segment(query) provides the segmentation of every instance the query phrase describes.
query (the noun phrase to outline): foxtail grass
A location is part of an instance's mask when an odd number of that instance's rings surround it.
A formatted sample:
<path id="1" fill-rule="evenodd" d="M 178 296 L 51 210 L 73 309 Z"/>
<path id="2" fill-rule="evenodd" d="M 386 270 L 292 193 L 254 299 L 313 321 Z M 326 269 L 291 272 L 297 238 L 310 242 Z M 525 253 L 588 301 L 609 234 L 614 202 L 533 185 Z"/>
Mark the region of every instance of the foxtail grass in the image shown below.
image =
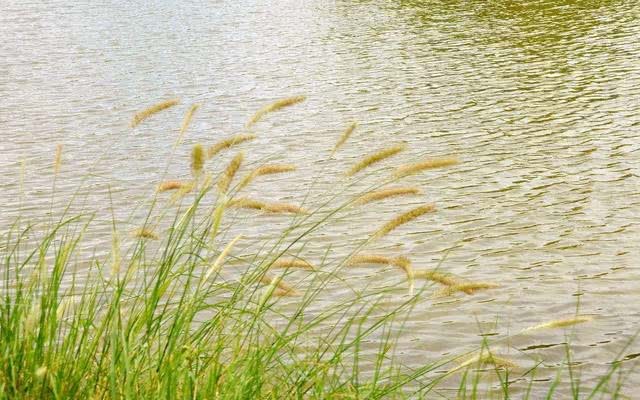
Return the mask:
<path id="1" fill-rule="evenodd" d="M 416 279 L 424 279 L 438 283 L 447 286 L 454 286 L 459 285 L 462 283 L 459 279 L 448 274 L 443 273 L 436 271 L 428 271 L 422 270 L 424 271 L 415 271 L 414 275 Z"/>
<path id="2" fill-rule="evenodd" d="M 380 162 L 393 156 L 399 153 L 405 149 L 407 145 L 402 144 L 396 145 L 386 148 L 364 157 L 362 160 L 357 163 L 350 169 L 346 173 L 347 176 L 352 176 L 356 174 L 366 168 L 370 166 Z"/>
<path id="3" fill-rule="evenodd" d="M 158 240 L 159 236 L 152 230 L 147 228 L 139 228 L 131 232 L 133 236 L 138 238 L 147 239 Z"/>
<path id="4" fill-rule="evenodd" d="M 333 150 L 332 154 L 336 152 L 337 150 L 343 146 L 350 137 L 357 127 L 358 126 L 357 122 L 352 122 L 344 131 L 338 140 L 333 149 Z"/>
<path id="5" fill-rule="evenodd" d="M 501 287 L 498 283 L 486 282 L 464 282 L 442 288 L 434 294 L 434 297 L 442 297 L 449 296 L 457 292 L 463 292 L 470 295 L 482 290 L 492 289 Z"/>
<path id="6" fill-rule="evenodd" d="M 434 158 L 415 163 L 402 165 L 397 168 L 394 172 L 394 176 L 398 178 L 415 174 L 426 170 L 451 166 L 458 164 L 459 160 L 455 157 L 443 157 L 439 158 Z"/>
<path id="7" fill-rule="evenodd" d="M 266 213 L 281 214 L 279 213 L 302 214 L 307 214 L 308 211 L 296 205 L 285 203 L 272 203 L 246 198 L 238 198 L 229 202 L 228 206 L 231 208 L 237 208 L 258 210 Z"/>
<path id="8" fill-rule="evenodd" d="M 242 235 L 238 235 L 230 242 L 226 245 L 207 272 L 204 277 L 204 281 L 208 281 L 211 276 L 215 273 L 219 272 L 222 266 L 225 259 L 228 255 L 233 247 L 242 237 Z"/>
<path id="9" fill-rule="evenodd" d="M 592 321 L 594 319 L 589 316 L 577 316 L 570 318 L 553 320 L 551 321 L 534 326 L 528 328 L 523 331 L 524 332 L 547 329 L 564 328 L 583 323 Z"/>
<path id="10" fill-rule="evenodd" d="M 244 177 L 241 181 L 238 186 L 238 190 L 239 190 L 247 186 L 256 178 L 260 176 L 285 173 L 295 171 L 296 169 L 295 165 L 281 164 L 271 164 L 262 166 L 255 169 Z"/>
<path id="11" fill-rule="evenodd" d="M 305 260 L 298 258 L 281 258 L 274 261 L 270 266 L 272 268 L 280 268 L 287 269 L 291 268 L 294 269 L 298 269 L 311 270 L 312 271 L 316 269 L 313 264 Z"/>
<path id="12" fill-rule="evenodd" d="M 193 104 L 189 109 L 185 115 L 182 123 L 180 129 L 179 136 L 176 142 L 176 143 L 180 143 L 182 140 L 194 116 L 195 112 L 199 109 L 200 105 L 198 104 Z"/>
<path id="13" fill-rule="evenodd" d="M 397 188 L 391 188 L 374 191 L 366 193 L 358 198 L 354 203 L 358 205 L 362 205 L 376 201 L 380 201 L 388 198 L 401 196 L 416 195 L 421 193 L 419 188 L 413 187 L 401 187 Z"/>
<path id="14" fill-rule="evenodd" d="M 222 151 L 245 142 L 255 139 L 257 135 L 251 134 L 240 134 L 224 139 L 213 145 L 207 150 L 207 156 L 209 160 Z"/>
<path id="15" fill-rule="evenodd" d="M 410 293 L 413 294 L 414 284 L 414 273 L 411 262 L 406 256 L 391 257 L 375 254 L 358 254 L 349 258 L 346 263 L 347 266 L 354 266 L 371 264 L 395 266 L 403 270 L 407 277 L 410 287 Z"/>
<path id="16" fill-rule="evenodd" d="M 377 231 L 374 234 L 374 238 L 379 238 L 388 234 L 397 228 L 418 218 L 425 214 L 435 211 L 435 206 L 431 204 L 427 204 L 415 208 L 396 217 L 384 225 Z"/>
<path id="17" fill-rule="evenodd" d="M 456 367 L 448 371 L 448 374 L 450 374 L 473 365 L 477 365 L 481 366 L 489 364 L 494 366 L 498 368 L 513 370 L 521 368 L 517 364 L 508 358 L 492 354 L 481 354 L 470 358 L 461 363 Z"/>
<path id="18" fill-rule="evenodd" d="M 56 147 L 56 151 L 54 161 L 54 174 L 56 175 L 59 173 L 62 161 L 62 155 L 63 145 L 61 144 L 57 144 Z"/>
<path id="19" fill-rule="evenodd" d="M 192 150 L 191 159 L 191 169 L 194 176 L 199 176 L 202 172 L 204 166 L 205 160 L 205 156 L 204 147 L 200 144 L 195 144 Z"/>
<path id="20" fill-rule="evenodd" d="M 167 181 L 161 182 L 157 187 L 157 192 L 162 192 L 174 190 L 183 189 L 191 185 L 191 183 L 184 182 L 177 180 L 169 180 Z"/>
<path id="21" fill-rule="evenodd" d="M 280 99 L 259 109 L 249 120 L 246 127 L 249 127 L 260 121 L 264 116 L 268 114 L 299 103 L 303 102 L 306 98 L 305 96 L 296 96 Z"/>
<path id="22" fill-rule="evenodd" d="M 226 193 L 228 190 L 233 179 L 240 168 L 243 161 L 244 157 L 243 153 L 238 153 L 231 161 L 220 178 L 218 182 L 218 188 L 221 193 Z"/>
<path id="23" fill-rule="evenodd" d="M 135 114 L 130 125 L 133 129 L 135 127 L 148 118 L 164 110 L 179 104 L 179 99 L 172 99 L 170 100 L 164 101 L 156 104 Z"/>

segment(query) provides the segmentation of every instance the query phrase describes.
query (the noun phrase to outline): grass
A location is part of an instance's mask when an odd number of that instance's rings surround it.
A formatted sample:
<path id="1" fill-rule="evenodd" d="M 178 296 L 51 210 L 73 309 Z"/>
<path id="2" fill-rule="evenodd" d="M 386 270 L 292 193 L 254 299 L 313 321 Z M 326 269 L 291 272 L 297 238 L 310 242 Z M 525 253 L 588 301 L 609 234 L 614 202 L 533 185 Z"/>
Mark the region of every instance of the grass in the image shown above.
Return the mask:
<path id="1" fill-rule="evenodd" d="M 150 213 L 124 247 L 114 220 L 110 254 L 86 258 L 81 252 L 89 228 L 95 221 L 91 214 L 70 216 L 63 214 L 42 232 L 38 225 L 15 224 L 2 233 L 0 247 L 3 277 L 0 286 L 0 399 L 328 399 L 483 398 L 557 398 L 561 385 L 569 384 L 568 398 L 621 398 L 624 383 L 633 368 L 622 368 L 623 348 L 596 385 L 586 388 L 572 364 L 570 345 L 566 345 L 566 362 L 553 381 L 538 381 L 535 376 L 540 364 L 525 370 L 490 349 L 495 343 L 509 341 L 509 336 L 479 343 L 476 353 L 425 361 L 418 368 L 403 365 L 397 356 L 399 338 L 414 307 L 439 288 L 427 286 L 408 296 L 403 288 L 374 288 L 365 283 L 366 290 L 353 290 L 336 298 L 335 286 L 352 287 L 340 275 L 375 238 L 375 234 L 358 240 L 349 258 L 333 261 L 329 248 L 322 260 L 307 261 L 299 248 L 314 233 L 330 225 L 366 195 L 396 182 L 398 177 L 385 178 L 376 187 L 356 190 L 351 185 L 349 199 L 339 203 L 333 195 L 308 205 L 308 214 L 276 216 L 291 219 L 288 227 L 273 244 L 238 236 L 231 240 L 226 233 L 235 221 L 227 215 L 239 191 L 250 182 L 233 183 L 242 160 L 237 155 L 231 165 L 212 179 L 202 178 L 189 196 L 162 214 L 169 228 L 157 232 Z M 430 205 L 402 213 L 382 227 L 384 234 L 434 209 Z M 472 295 L 470 288 L 435 270 L 414 273 Z M 192 167 L 195 175 L 207 175 L 203 146 L 194 147 Z M 250 120 L 252 126 L 272 111 L 299 102 L 299 97 L 264 108 Z M 411 262 L 402 255 L 395 254 L 360 261 L 405 265 Z M 537 325 L 532 330 L 570 327 L 586 318 Z M 258 209 L 269 212 L 269 203 L 260 203 Z M 401 298 L 390 307 L 387 298 Z M 173 183 L 164 190 L 180 188 Z M 443 391 L 453 385 L 458 391 Z M 56 174 L 60 166 L 56 155 Z"/>

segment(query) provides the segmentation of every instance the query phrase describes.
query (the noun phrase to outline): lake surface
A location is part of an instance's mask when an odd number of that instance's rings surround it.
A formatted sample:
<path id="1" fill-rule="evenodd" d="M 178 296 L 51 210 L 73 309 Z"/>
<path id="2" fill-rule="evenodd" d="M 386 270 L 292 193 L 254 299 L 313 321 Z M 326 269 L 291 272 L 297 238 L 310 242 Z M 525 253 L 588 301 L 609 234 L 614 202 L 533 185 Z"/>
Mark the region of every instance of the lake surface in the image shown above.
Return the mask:
<path id="1" fill-rule="evenodd" d="M 407 143 L 408 152 L 383 164 L 389 167 L 425 156 L 458 155 L 463 162 L 454 168 L 429 172 L 403 181 L 424 188 L 423 196 L 385 202 L 350 213 L 325 229 L 302 253 L 316 261 L 330 244 L 335 260 L 348 255 L 359 238 L 399 212 L 428 201 L 438 204 L 438 212 L 408 225 L 368 247 L 374 252 L 410 255 L 417 268 L 434 268 L 447 255 L 440 268 L 471 280 L 500 282 L 502 289 L 435 302 L 427 297 L 412 311 L 400 340 L 399 359 L 410 367 L 475 348 L 485 335 L 506 335 L 547 320 L 571 316 L 577 311 L 595 318 L 571 334 L 574 361 L 581 366 L 583 384 L 591 387 L 639 328 L 640 323 L 640 177 L 640 5 L 635 1 L 339 1 L 311 0 L 279 1 L 147 1 L 2 1 L 0 18 L 0 226 L 3 230 L 19 216 L 37 221 L 61 210 L 74 193 L 77 199 L 72 211 L 96 211 L 96 223 L 85 245 L 87 251 L 108 249 L 112 214 L 124 233 L 140 224 L 156 184 L 164 178 L 189 178 L 189 150 L 194 143 L 210 144 L 239 131 L 257 108 L 280 97 L 305 94 L 307 102 L 270 116 L 257 126 L 258 139 L 243 148 L 250 163 L 271 160 L 299 165 L 296 174 L 260 180 L 249 193 L 272 200 L 299 202 L 309 193 L 311 201 L 345 186 L 341 173 L 365 154 L 392 144 Z M 544 331 L 498 344 L 495 349 L 529 368 L 542 358 L 550 372 L 539 379 L 553 379 L 552 367 L 564 362 L 563 331 Z M 183 102 L 132 130 L 128 125 L 134 112 L 158 101 L 177 97 Z M 362 269 L 343 272 L 354 281 L 404 285 L 392 270 Z M 277 236 L 282 224 L 277 217 L 264 217 L 257 227 L 252 216 L 246 216 L 244 228 L 249 236 Z M 172 148 L 184 113 L 191 103 L 202 104 L 181 146 Z M 340 132 L 354 119 L 361 124 L 350 140 L 332 160 L 327 157 Z M 60 142 L 64 147 L 62 167 L 52 199 L 54 152 Z M 622 352 L 630 365 L 640 351 L 638 342 Z M 628 376 L 628 388 L 640 385 L 640 372 Z M 208 166 L 219 171 L 233 151 Z"/>

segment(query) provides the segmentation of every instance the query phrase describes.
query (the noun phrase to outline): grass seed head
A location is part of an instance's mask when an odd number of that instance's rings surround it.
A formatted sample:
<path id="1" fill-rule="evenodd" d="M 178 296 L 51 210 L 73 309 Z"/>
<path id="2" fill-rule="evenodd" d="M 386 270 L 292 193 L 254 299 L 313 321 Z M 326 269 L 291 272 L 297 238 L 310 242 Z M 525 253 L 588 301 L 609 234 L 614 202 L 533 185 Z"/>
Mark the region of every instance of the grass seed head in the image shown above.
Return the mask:
<path id="1" fill-rule="evenodd" d="M 364 169 L 372 165 L 382 161 L 395 155 L 402 151 L 406 148 L 406 145 L 400 144 L 379 151 L 369 155 L 365 157 L 360 161 L 353 166 L 346 174 L 348 176 L 352 176 Z"/>
<path id="2" fill-rule="evenodd" d="M 427 213 L 435 211 L 435 206 L 431 204 L 427 204 L 415 208 L 398 216 L 387 223 L 381 228 L 376 232 L 374 236 L 379 238 L 389 233 L 400 226 L 412 221 Z"/>
<path id="3" fill-rule="evenodd" d="M 434 158 L 415 163 L 403 165 L 397 168 L 394 172 L 394 177 L 402 177 L 414 174 L 421 172 L 425 170 L 446 167 L 458 164 L 459 160 L 455 157 L 441 157 L 439 158 Z"/>
<path id="4" fill-rule="evenodd" d="M 179 99 L 172 99 L 170 100 L 164 101 L 156 104 L 150 107 L 135 114 L 133 118 L 131 124 L 132 129 L 148 118 L 159 112 L 179 104 Z"/>
<path id="5" fill-rule="evenodd" d="M 262 119 L 266 114 L 277 111 L 290 106 L 303 102 L 307 98 L 304 96 L 296 96 L 280 99 L 263 107 L 256 112 L 250 119 L 247 124 L 247 128 L 253 125 Z"/>

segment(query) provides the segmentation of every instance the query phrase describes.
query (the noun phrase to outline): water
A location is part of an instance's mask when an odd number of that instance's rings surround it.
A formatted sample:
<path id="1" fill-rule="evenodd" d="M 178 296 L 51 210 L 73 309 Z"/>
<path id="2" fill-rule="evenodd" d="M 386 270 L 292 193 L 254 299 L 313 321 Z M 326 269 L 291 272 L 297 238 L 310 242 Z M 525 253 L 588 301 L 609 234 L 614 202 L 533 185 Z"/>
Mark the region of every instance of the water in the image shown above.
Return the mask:
<path id="1" fill-rule="evenodd" d="M 474 348 L 486 333 L 505 335 L 545 320 L 573 315 L 579 302 L 580 313 L 597 317 L 573 336 L 574 360 L 581 365 L 583 382 L 590 386 L 637 330 L 640 314 L 634 306 L 640 300 L 639 267 L 640 211 L 640 6 L 634 1 L 559 2 L 440 1 L 245 1 L 68 2 L 4 1 L 0 15 L 0 202 L 0 226 L 5 226 L 19 216 L 39 219 L 60 208 L 81 187 L 74 210 L 97 210 L 96 231 L 85 246 L 101 248 L 113 214 L 125 232 L 138 224 L 156 184 L 162 178 L 182 116 L 191 103 L 203 104 L 166 174 L 173 179 L 189 177 L 188 153 L 195 142 L 209 144 L 238 131 L 256 108 L 279 97 L 305 93 L 309 101 L 287 112 L 274 115 L 259 126 L 259 139 L 246 148 L 249 161 L 268 159 L 300 165 L 294 176 L 265 179 L 256 185 L 255 194 L 274 200 L 297 201 L 310 186 L 314 195 L 334 189 L 337 174 L 366 153 L 393 143 L 407 142 L 406 161 L 422 155 L 460 154 L 462 165 L 406 180 L 425 189 L 422 198 L 407 200 L 400 210 L 396 202 L 387 202 L 347 217 L 322 234 L 315 250 L 332 243 L 336 259 L 352 249 L 351 237 L 364 234 L 405 208 L 426 201 L 438 203 L 439 211 L 377 243 L 372 249 L 390 254 L 409 254 L 418 267 L 433 267 L 449 249 L 442 269 L 475 280 L 500 281 L 503 289 L 438 303 L 424 301 L 413 313 L 400 340 L 400 358 L 409 366 Z M 527 366 L 542 358 L 550 368 L 564 360 L 563 332 L 553 331 L 517 338 L 499 350 Z M 179 96 L 183 103 L 132 130 L 127 126 L 134 111 L 160 100 Z M 356 119 L 361 125 L 334 161 L 323 161 L 344 126 Z M 53 153 L 58 142 L 64 145 L 64 163 L 51 201 Z M 393 273 L 368 271 L 353 276 L 387 281 Z M 265 234 L 277 234 L 277 223 L 270 219 L 261 227 Z M 629 377 L 629 388 L 640 383 L 637 373 Z M 639 353 L 636 344 L 622 356 Z"/>

